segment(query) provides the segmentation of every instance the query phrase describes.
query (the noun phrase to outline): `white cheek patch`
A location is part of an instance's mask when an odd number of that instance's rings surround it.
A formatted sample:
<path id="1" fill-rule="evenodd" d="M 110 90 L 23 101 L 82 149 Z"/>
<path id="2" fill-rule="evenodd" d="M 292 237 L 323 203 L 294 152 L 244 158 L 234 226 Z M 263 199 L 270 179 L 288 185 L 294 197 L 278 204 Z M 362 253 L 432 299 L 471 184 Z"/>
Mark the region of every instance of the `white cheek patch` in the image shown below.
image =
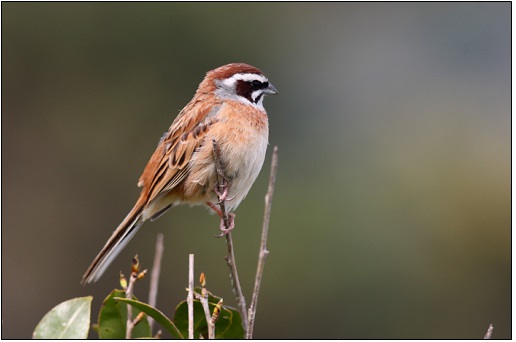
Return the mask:
<path id="1" fill-rule="evenodd" d="M 262 95 L 263 95 L 263 91 L 261 90 L 256 90 L 258 91 L 254 91 L 251 95 L 252 100 L 253 98 L 253 102 L 256 102 L 257 98 Z"/>

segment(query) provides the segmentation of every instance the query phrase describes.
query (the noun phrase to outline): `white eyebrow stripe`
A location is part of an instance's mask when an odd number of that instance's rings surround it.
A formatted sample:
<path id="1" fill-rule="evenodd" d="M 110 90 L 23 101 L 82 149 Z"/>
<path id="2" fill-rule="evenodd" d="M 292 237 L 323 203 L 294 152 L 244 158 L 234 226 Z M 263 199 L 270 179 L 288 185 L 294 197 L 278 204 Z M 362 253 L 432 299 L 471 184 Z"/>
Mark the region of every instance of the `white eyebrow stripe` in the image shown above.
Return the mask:
<path id="1" fill-rule="evenodd" d="M 238 80 L 244 81 L 247 82 L 257 80 L 263 82 L 268 82 L 268 79 L 264 76 L 259 74 L 245 73 L 244 74 L 240 73 L 239 74 L 235 74 L 232 76 L 222 81 L 223 84 L 229 87 L 231 87 L 235 85 Z"/>

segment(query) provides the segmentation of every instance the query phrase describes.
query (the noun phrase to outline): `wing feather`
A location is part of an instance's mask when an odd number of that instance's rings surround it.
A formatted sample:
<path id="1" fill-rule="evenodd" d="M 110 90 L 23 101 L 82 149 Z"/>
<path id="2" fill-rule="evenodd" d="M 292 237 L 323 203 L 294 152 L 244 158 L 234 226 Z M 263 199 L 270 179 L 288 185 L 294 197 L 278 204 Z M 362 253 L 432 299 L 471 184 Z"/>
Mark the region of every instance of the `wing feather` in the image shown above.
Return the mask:
<path id="1" fill-rule="evenodd" d="M 186 107 L 185 107 L 172 124 L 169 130 L 162 138 L 155 152 L 149 161 L 140 179 L 138 185 L 143 186 L 143 190 L 149 194 L 147 203 L 150 203 L 161 197 L 176 187 L 184 180 L 188 173 L 188 166 L 195 151 L 201 146 L 204 139 L 210 128 L 216 121 L 214 114 L 220 109 L 220 105 L 203 105 L 203 103 L 213 103 L 213 101 L 193 101 Z"/>

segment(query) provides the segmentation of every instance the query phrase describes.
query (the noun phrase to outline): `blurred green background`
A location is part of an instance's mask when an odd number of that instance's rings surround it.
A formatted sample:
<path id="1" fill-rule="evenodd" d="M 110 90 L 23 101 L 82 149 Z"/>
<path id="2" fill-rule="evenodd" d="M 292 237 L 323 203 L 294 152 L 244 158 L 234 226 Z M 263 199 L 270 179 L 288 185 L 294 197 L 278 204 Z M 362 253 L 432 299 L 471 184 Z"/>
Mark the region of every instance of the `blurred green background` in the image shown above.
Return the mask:
<path id="1" fill-rule="evenodd" d="M 269 236 L 269 250 L 255 328 L 256 338 L 336 338 L 351 339 L 398 338 L 481 338 L 493 322 L 495 338 L 511 338 L 511 175 L 510 171 L 511 107 L 511 3 L 2 3 L 2 338 L 28 338 L 43 315 L 60 302 L 76 296 L 94 295 L 94 322 L 103 298 L 118 284 L 118 271 L 127 273 L 131 257 L 138 252 L 145 268 L 151 266 L 157 232 L 165 232 L 165 254 L 157 307 L 168 314 L 186 295 L 188 253 L 196 253 L 196 273 L 206 272 L 209 290 L 225 298 L 225 304 L 235 305 L 224 258 L 226 251 L 224 239 L 215 239 L 219 220 L 203 208 L 178 207 L 156 222 L 146 224 L 98 283 L 84 287 L 79 284 L 82 274 L 139 195 L 136 182 L 163 132 L 191 97 L 206 71 L 230 62 L 245 62 L 261 68 L 281 93 L 264 101 L 270 117 L 270 145 L 279 145 L 279 169 Z M 271 149 L 262 173 L 238 211 L 234 239 L 242 284 L 249 303 L 254 281 Z M 142 281 L 134 292 L 147 301 L 148 281 Z"/>

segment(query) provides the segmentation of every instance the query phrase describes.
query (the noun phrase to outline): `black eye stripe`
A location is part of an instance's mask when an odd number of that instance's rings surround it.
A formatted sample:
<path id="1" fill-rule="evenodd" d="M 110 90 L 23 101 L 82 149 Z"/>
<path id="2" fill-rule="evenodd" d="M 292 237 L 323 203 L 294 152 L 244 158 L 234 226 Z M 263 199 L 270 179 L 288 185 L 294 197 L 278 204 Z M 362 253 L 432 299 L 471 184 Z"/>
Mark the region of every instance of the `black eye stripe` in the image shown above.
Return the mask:
<path id="1" fill-rule="evenodd" d="M 266 88 L 270 85 L 269 84 L 268 82 L 262 82 L 258 80 L 254 80 L 249 82 L 250 85 L 253 90 L 257 90 Z"/>
<path id="2" fill-rule="evenodd" d="M 258 81 L 259 80 L 255 80 L 251 82 L 250 81 L 251 87 L 253 90 L 257 90 L 261 88 L 262 86 L 262 82 Z"/>

